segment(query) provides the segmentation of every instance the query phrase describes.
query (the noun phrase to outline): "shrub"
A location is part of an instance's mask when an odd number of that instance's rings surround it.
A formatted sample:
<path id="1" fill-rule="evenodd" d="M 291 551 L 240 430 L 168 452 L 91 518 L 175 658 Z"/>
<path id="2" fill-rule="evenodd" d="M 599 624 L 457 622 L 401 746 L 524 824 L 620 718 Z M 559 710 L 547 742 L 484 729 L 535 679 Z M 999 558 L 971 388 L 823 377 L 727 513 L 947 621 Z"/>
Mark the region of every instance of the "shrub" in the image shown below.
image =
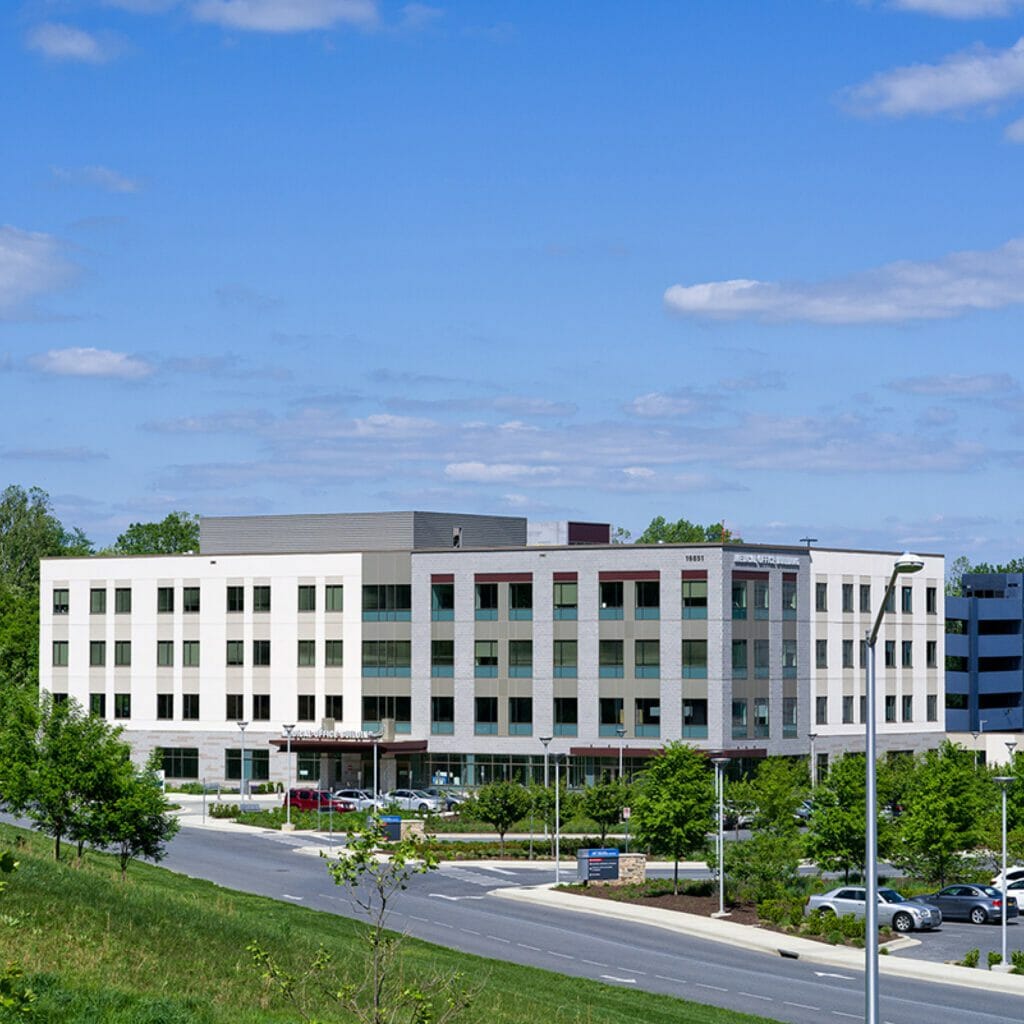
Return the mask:
<path id="1" fill-rule="evenodd" d="M 969 951 L 960 962 L 960 965 L 965 967 L 972 968 L 977 967 L 980 957 L 980 950 L 976 948 Z"/>
<path id="2" fill-rule="evenodd" d="M 775 926 L 791 925 L 796 926 L 800 925 L 803 920 L 803 899 L 798 897 L 782 897 L 773 899 L 766 899 L 757 904 L 758 916 L 763 920 Z"/>
<path id="3" fill-rule="evenodd" d="M 990 970 L 995 966 L 1002 963 L 1002 956 L 1000 952 L 993 950 L 989 950 L 987 956 L 988 966 Z"/>
<path id="4" fill-rule="evenodd" d="M 1015 950 L 1011 952 L 1011 960 L 1012 968 L 1011 973 L 1018 974 L 1024 974 L 1024 950 Z"/>

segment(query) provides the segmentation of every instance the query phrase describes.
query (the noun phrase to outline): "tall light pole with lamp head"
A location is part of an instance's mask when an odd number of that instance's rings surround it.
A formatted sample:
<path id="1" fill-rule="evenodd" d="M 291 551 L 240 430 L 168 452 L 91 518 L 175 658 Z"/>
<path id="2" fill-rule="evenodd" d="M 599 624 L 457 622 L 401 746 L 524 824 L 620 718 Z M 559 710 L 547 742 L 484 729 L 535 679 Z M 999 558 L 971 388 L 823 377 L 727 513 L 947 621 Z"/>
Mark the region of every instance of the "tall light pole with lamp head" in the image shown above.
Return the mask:
<path id="1" fill-rule="evenodd" d="M 546 792 L 549 785 L 549 760 L 548 747 L 553 738 L 552 736 L 540 736 L 538 738 L 544 748 L 543 782 L 545 791 Z M 544 821 L 544 830 L 545 840 L 548 836 L 548 827 L 547 818 L 545 814 Z"/>
<path id="2" fill-rule="evenodd" d="M 245 747 L 245 730 L 249 724 L 248 721 L 238 720 L 237 725 L 241 733 L 241 757 L 240 780 L 240 800 L 245 798 L 246 792 Z"/>
<path id="3" fill-rule="evenodd" d="M 877 770 L 875 645 L 890 596 L 893 592 L 898 576 L 915 573 L 924 568 L 924 561 L 906 551 L 895 562 L 872 628 L 866 632 L 865 684 L 866 708 L 866 845 L 865 868 L 866 877 L 865 966 L 865 1024 L 879 1024 L 878 963 L 878 899 Z"/>
<path id="4" fill-rule="evenodd" d="M 1008 914 L 1007 845 L 1007 787 L 1015 781 L 1015 777 L 1011 775 L 1005 775 L 994 778 L 1001 788 L 1001 815 L 1002 858 L 1001 879 L 1002 901 L 1001 926 L 1001 969 L 1005 971 L 1011 966 L 1007 963 L 1007 918 Z M 1012 770 L 1013 753 L 1017 745 L 1015 741 L 1006 741 L 1007 753 L 1008 758 L 1007 763 L 1008 769 Z"/>
<path id="5" fill-rule="evenodd" d="M 555 884 L 557 887 L 560 883 L 560 800 L 559 796 L 560 792 L 560 760 L 563 755 L 557 752 L 554 754 L 555 770 Z"/>
<path id="6" fill-rule="evenodd" d="M 626 728 L 624 724 L 620 724 L 616 726 L 616 734 L 619 740 L 619 751 L 618 778 L 621 783 L 623 776 L 623 758 L 624 738 L 626 734 Z"/>
<path id="7" fill-rule="evenodd" d="M 285 830 L 292 831 L 290 816 L 291 803 L 290 805 L 290 793 L 292 777 L 291 746 L 291 741 L 292 733 L 295 728 L 295 723 L 291 724 L 283 724 L 282 728 L 286 735 L 286 742 L 287 750 L 286 754 L 287 766 L 287 782 L 285 804 L 286 802 L 286 819 Z"/>
<path id="8" fill-rule="evenodd" d="M 809 770 L 811 790 L 815 789 L 817 774 L 815 756 L 815 742 L 817 738 L 817 734 L 813 732 L 808 733 L 809 745 Z"/>
<path id="9" fill-rule="evenodd" d="M 711 759 L 715 767 L 718 804 L 717 852 L 719 883 L 719 909 L 716 917 L 723 917 L 728 916 L 724 909 L 724 880 L 725 876 L 724 861 L 724 769 L 731 759 L 725 756 L 718 756 Z"/>

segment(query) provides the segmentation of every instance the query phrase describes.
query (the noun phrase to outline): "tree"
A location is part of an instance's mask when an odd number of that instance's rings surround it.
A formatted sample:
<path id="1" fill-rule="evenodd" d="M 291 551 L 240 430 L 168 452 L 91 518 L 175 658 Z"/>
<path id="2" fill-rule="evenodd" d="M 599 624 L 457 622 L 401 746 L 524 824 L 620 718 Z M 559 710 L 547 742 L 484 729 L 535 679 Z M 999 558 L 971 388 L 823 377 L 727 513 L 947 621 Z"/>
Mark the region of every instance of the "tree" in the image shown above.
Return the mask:
<path id="1" fill-rule="evenodd" d="M 502 853 L 504 853 L 505 835 L 510 826 L 530 812 L 531 800 L 528 790 L 519 783 L 507 781 L 497 781 L 483 786 L 476 794 L 475 812 L 479 819 L 494 826 L 498 832 Z"/>
<path id="2" fill-rule="evenodd" d="M 669 742 L 662 753 L 652 760 L 640 783 L 632 807 L 632 820 L 638 840 L 656 852 L 665 852 L 674 859 L 674 893 L 678 893 L 679 860 L 691 853 L 704 852 L 708 832 L 713 828 L 715 803 L 714 784 L 706 757 L 692 746 L 679 742 Z"/>
<path id="3" fill-rule="evenodd" d="M 862 869 L 865 861 L 866 828 L 865 807 L 866 768 L 864 756 L 860 754 L 847 754 L 837 761 L 833 761 L 827 776 L 819 784 L 815 791 L 813 808 L 809 818 L 806 839 L 807 853 L 822 870 L 835 871 L 842 870 L 847 883 L 851 869 Z"/>
<path id="4" fill-rule="evenodd" d="M 736 536 L 721 523 L 714 523 L 704 526 L 682 519 L 675 522 L 669 522 L 662 516 L 656 516 L 650 523 L 635 543 L 644 544 L 723 543 L 742 543 L 742 538 Z"/>
<path id="5" fill-rule="evenodd" d="M 963 575 L 972 571 L 971 564 L 966 555 L 961 555 L 948 564 L 946 571 L 945 592 L 946 596 L 960 596 L 962 592 L 962 579 Z"/>
<path id="6" fill-rule="evenodd" d="M 597 824 L 602 844 L 604 843 L 609 829 L 621 820 L 622 812 L 628 801 L 629 786 L 620 779 L 615 779 L 590 786 L 584 791 L 581 801 L 581 812 Z"/>
<path id="7" fill-rule="evenodd" d="M 160 522 L 132 523 L 126 531 L 119 535 L 114 544 L 106 553 L 117 555 L 174 554 L 199 551 L 199 520 L 194 514 L 182 511 L 172 511 Z"/>

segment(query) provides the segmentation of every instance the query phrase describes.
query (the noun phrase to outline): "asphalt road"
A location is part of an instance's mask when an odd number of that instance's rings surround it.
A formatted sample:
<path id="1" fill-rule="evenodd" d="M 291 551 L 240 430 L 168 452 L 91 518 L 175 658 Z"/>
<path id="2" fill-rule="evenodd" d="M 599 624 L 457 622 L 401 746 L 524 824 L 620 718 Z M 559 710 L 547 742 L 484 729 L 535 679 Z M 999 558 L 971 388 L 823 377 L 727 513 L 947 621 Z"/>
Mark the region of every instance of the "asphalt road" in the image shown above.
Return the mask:
<path id="1" fill-rule="evenodd" d="M 397 897 L 389 926 L 428 941 L 481 956 L 532 965 L 625 987 L 635 987 L 760 1015 L 791 1024 L 819 1024 L 826 1020 L 863 1020 L 863 975 L 858 971 L 834 969 L 691 938 L 644 925 L 507 901 L 489 894 L 508 885 L 537 884 L 550 878 L 551 869 L 445 865 L 441 870 L 414 878 L 408 890 Z M 297 850 L 317 843 L 309 837 L 266 832 L 244 835 L 185 827 L 171 845 L 165 865 L 177 871 L 233 888 L 347 916 L 356 916 L 347 893 L 332 883 L 320 858 Z M 891 1024 L 1007 1024 L 1024 1020 L 1021 998 L 990 992 L 881 976 L 881 1019 Z M 989 930 L 998 941 L 998 929 Z"/>

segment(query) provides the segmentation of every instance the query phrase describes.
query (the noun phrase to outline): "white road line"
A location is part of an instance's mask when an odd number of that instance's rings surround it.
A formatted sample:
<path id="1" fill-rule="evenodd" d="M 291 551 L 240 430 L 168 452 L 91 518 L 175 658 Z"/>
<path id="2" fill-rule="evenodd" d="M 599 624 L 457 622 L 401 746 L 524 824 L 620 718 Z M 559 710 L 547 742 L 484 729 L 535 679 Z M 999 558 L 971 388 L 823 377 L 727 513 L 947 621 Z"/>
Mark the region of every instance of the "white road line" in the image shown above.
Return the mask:
<path id="1" fill-rule="evenodd" d="M 469 929 L 463 928 L 459 930 L 465 934 L 469 934 L 481 937 L 482 933 Z"/>
<path id="2" fill-rule="evenodd" d="M 533 951 L 541 952 L 542 951 L 540 947 L 530 945 L 521 943 L 516 943 L 520 948 L 524 948 Z"/>
<path id="3" fill-rule="evenodd" d="M 287 894 L 282 894 L 282 899 L 297 901 L 302 901 L 304 897 L 298 896 Z"/>
<path id="4" fill-rule="evenodd" d="M 703 983 L 694 983 L 698 986 L 696 987 L 700 987 L 717 991 L 723 992 L 727 992 L 730 990 L 724 987 Z"/>
<path id="5" fill-rule="evenodd" d="M 594 961 L 586 959 L 582 959 L 582 962 L 591 965 L 601 967 L 608 967 L 609 965 L 605 963 L 599 962 Z"/>
<path id="6" fill-rule="evenodd" d="M 570 960 L 574 960 L 576 958 L 571 955 L 551 950 L 545 951 L 550 955 L 556 957 L 562 958 Z"/>
<path id="7" fill-rule="evenodd" d="M 428 918 L 410 915 L 410 920 L 415 920 L 420 922 L 429 923 L 429 919 Z"/>
<path id="8" fill-rule="evenodd" d="M 626 984 L 636 984 L 636 978 L 624 978 L 605 974 L 600 977 L 613 981 Z"/>
<path id="9" fill-rule="evenodd" d="M 772 998 L 764 995 L 757 994 L 740 991 L 739 993 L 740 995 L 764 1001 L 773 1001 Z"/>
<path id="10" fill-rule="evenodd" d="M 859 1015 L 838 1011 L 833 1010 L 832 1014 L 836 1016 L 844 1017 L 858 1020 L 861 1019 Z"/>
<path id="11" fill-rule="evenodd" d="M 501 937 L 493 935 L 487 935 L 486 937 L 494 941 L 495 941 L 507 944 L 511 944 L 511 940 Z"/>
<path id="12" fill-rule="evenodd" d="M 688 984 L 685 980 L 659 975 L 655 975 L 656 979 L 663 980 L 676 984 L 683 985 Z"/>
<path id="13" fill-rule="evenodd" d="M 784 1001 L 783 1005 L 794 1006 L 792 1007 L 807 1009 L 816 1011 L 820 1011 L 819 1007 L 806 1004 L 802 1004 L 788 1001 Z"/>

